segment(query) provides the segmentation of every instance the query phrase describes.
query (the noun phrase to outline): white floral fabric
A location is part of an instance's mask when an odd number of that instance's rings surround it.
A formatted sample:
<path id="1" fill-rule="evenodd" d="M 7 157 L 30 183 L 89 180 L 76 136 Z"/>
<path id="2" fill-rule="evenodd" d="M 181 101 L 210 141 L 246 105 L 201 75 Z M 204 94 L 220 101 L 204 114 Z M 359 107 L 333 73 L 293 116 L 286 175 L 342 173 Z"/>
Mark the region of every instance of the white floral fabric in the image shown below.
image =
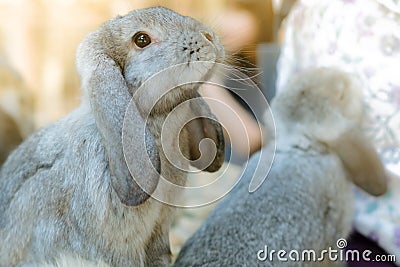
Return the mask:
<path id="1" fill-rule="evenodd" d="M 382 197 L 374 198 L 356 189 L 356 212 L 354 220 L 354 226 L 358 231 L 374 240 L 389 253 L 394 254 L 400 259 L 400 0 L 299 0 L 287 20 L 285 28 L 285 37 L 278 66 L 277 90 L 283 87 L 291 76 L 301 70 L 309 67 L 324 66 L 333 66 L 341 68 L 356 75 L 360 80 L 363 87 L 368 116 L 365 122 L 365 130 L 371 141 L 376 146 L 389 173 L 389 192 Z"/>

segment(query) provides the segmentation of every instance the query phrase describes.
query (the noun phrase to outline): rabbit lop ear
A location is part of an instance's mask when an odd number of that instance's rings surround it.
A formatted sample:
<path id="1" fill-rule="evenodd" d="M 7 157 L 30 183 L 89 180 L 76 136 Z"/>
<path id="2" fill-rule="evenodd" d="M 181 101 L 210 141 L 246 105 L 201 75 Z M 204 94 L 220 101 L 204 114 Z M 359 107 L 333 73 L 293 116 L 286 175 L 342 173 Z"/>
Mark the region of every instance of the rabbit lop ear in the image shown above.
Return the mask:
<path id="1" fill-rule="evenodd" d="M 103 45 L 105 33 L 100 31 L 89 34 L 79 47 L 77 57 L 78 70 L 81 76 L 84 93 L 84 101 L 88 100 L 105 148 L 111 180 L 111 186 L 122 203 L 128 206 L 137 206 L 147 200 L 158 184 L 160 169 L 160 160 L 153 136 L 145 128 L 145 124 L 136 106 L 131 99 L 128 87 L 121 70 L 121 64 L 112 57 L 116 52 L 108 51 L 112 46 Z M 123 127 L 125 114 L 134 119 Z M 123 147 L 122 138 L 123 133 L 127 144 L 131 144 L 127 147 Z M 140 181 L 140 187 L 137 182 L 139 178 L 146 181 Z M 129 169 L 127 164 L 126 159 L 129 163 Z M 132 177 L 130 169 L 134 177 Z"/>
<path id="2" fill-rule="evenodd" d="M 199 94 L 196 94 L 196 101 L 191 101 L 191 108 L 195 115 L 197 115 L 196 118 L 187 123 L 185 126 L 189 133 L 189 153 L 188 158 L 193 161 L 191 164 L 198 169 L 210 172 L 214 172 L 220 169 L 224 161 L 225 153 L 225 143 L 222 128 L 204 100 Z M 204 139 L 211 139 L 212 142 L 208 141 L 203 143 Z M 214 159 L 210 158 L 214 156 Z"/>
<path id="3" fill-rule="evenodd" d="M 379 157 L 375 150 L 366 140 L 361 131 L 353 128 L 350 128 L 339 136 L 339 138 L 329 144 L 330 146 L 340 158 L 347 169 L 354 184 L 358 186 L 370 194 L 376 196 L 384 194 L 387 189 L 387 183 L 385 170 Z"/>

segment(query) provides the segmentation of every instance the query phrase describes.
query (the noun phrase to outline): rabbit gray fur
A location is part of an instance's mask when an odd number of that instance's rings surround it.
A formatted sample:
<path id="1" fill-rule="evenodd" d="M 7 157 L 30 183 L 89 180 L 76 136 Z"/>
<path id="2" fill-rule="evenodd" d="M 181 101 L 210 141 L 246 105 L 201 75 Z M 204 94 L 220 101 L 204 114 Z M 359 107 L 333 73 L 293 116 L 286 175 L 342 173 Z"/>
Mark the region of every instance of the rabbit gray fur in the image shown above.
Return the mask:
<path id="1" fill-rule="evenodd" d="M 45 263 L 40 266 L 43 267 L 111 267 L 103 262 L 95 261 L 96 262 L 83 260 L 81 258 L 75 255 L 59 255 L 61 256 L 51 263 Z"/>
<path id="2" fill-rule="evenodd" d="M 336 243 L 338 239 L 347 237 L 351 228 L 353 205 L 353 197 L 350 181 L 357 183 L 370 193 L 376 195 L 382 194 L 387 190 L 384 169 L 376 153 L 358 130 L 362 116 L 362 97 L 356 82 L 344 73 L 336 69 L 322 68 L 309 70 L 295 77 L 285 89 L 279 92 L 271 105 L 276 124 L 276 152 L 272 167 L 266 179 L 256 192 L 249 193 L 249 185 L 255 171 L 259 167 L 269 170 L 258 161 L 274 152 L 274 144 L 268 145 L 250 159 L 238 185 L 220 202 L 197 232 L 185 243 L 176 261 L 174 266 L 303 266 L 341 265 L 341 262 L 279 262 L 275 252 L 274 261 L 259 261 L 256 254 L 267 246 L 269 253 L 273 250 L 300 251 L 313 249 L 317 254 L 324 249 L 337 249 Z M 349 147 L 351 152 L 342 147 Z M 266 256 L 260 252 L 261 257 Z"/>
<path id="3" fill-rule="evenodd" d="M 145 128 L 145 123 L 141 116 L 148 107 L 149 99 L 157 95 L 163 86 L 143 91 L 139 95 L 134 93 L 145 80 L 167 67 L 183 63 L 179 75 L 167 76 L 165 80 L 189 76 L 199 81 L 212 73 L 213 66 L 203 69 L 192 67 L 191 62 L 202 61 L 220 62 L 224 56 L 224 50 L 219 39 L 210 29 L 193 19 L 161 7 L 131 11 L 126 16 L 119 16 L 103 24 L 99 29 L 85 37 L 77 51 L 77 67 L 82 81 L 83 97 L 81 106 L 65 117 L 32 135 L 13 152 L 0 170 L 0 266 L 39 266 L 44 263 L 50 263 L 64 254 L 77 256 L 84 260 L 95 262 L 100 261 L 111 266 L 167 266 L 170 262 L 170 255 L 168 231 L 172 220 L 174 208 L 148 196 L 156 189 L 160 172 L 167 180 L 180 185 L 185 185 L 186 173 L 176 168 L 166 159 L 159 140 L 162 123 L 172 108 L 189 98 L 198 97 L 197 90 L 198 85 L 179 87 L 168 93 L 155 105 L 146 122 L 146 147 L 143 151 L 124 151 L 141 177 L 146 183 L 146 193 L 132 178 L 123 154 L 122 139 L 124 116 L 133 94 L 134 95 L 133 116 L 136 122 L 126 134 L 132 138 L 132 150 L 144 143 L 140 130 Z M 199 133 L 196 138 L 212 138 L 218 147 L 216 158 L 206 170 L 215 171 L 222 165 L 224 152 L 222 130 L 216 122 L 200 118 L 196 125 L 188 125 L 183 128 L 180 138 L 182 152 L 194 158 L 191 151 L 197 149 L 198 140 L 193 140 L 191 130 Z M 138 48 L 133 42 L 133 36 L 141 30 L 153 38 L 151 44 L 144 48 Z M 140 160 L 147 153 L 157 173 Z M 194 109 L 201 109 L 213 118 L 204 100 Z M 180 196 L 165 192 L 167 198 L 172 199 Z"/>

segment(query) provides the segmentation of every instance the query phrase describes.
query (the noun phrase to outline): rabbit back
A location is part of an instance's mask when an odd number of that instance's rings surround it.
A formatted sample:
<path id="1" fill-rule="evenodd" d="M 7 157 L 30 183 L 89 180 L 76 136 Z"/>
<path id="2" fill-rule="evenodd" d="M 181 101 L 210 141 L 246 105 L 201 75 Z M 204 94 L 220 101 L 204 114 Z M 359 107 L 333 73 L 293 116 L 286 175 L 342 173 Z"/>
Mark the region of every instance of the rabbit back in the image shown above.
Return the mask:
<path id="1" fill-rule="evenodd" d="M 313 249 L 317 251 L 330 246 L 335 247 L 336 240 L 346 236 L 350 230 L 352 207 L 352 196 L 351 189 L 344 170 L 339 159 L 334 154 L 320 153 L 311 153 L 296 149 L 289 151 L 277 151 L 274 162 L 269 175 L 260 188 L 253 193 L 248 193 L 248 186 L 260 157 L 259 153 L 252 157 L 238 185 L 219 204 L 199 230 L 186 242 L 174 266 L 252 266 L 263 265 L 279 266 L 279 262 L 260 262 L 257 258 L 257 252 L 267 246 L 271 250 L 292 250 Z"/>

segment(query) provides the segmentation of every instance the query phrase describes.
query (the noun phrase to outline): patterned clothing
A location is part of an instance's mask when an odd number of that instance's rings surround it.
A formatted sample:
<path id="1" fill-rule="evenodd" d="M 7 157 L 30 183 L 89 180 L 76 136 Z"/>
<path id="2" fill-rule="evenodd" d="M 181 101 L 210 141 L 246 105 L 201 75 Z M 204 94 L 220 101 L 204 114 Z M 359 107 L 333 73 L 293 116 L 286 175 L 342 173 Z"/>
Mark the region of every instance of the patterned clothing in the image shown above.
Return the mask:
<path id="1" fill-rule="evenodd" d="M 308 67 L 325 66 L 335 66 L 354 74 L 359 78 L 363 86 L 367 113 L 367 117 L 364 124 L 365 131 L 370 140 L 376 146 L 389 173 L 389 190 L 387 194 L 379 198 L 372 197 L 356 189 L 356 212 L 354 220 L 354 226 L 356 230 L 374 240 L 389 253 L 394 254 L 400 261 L 400 0 L 300 0 L 288 17 L 286 26 L 285 37 L 278 68 L 277 90 L 283 87 L 289 78 L 295 73 Z"/>

